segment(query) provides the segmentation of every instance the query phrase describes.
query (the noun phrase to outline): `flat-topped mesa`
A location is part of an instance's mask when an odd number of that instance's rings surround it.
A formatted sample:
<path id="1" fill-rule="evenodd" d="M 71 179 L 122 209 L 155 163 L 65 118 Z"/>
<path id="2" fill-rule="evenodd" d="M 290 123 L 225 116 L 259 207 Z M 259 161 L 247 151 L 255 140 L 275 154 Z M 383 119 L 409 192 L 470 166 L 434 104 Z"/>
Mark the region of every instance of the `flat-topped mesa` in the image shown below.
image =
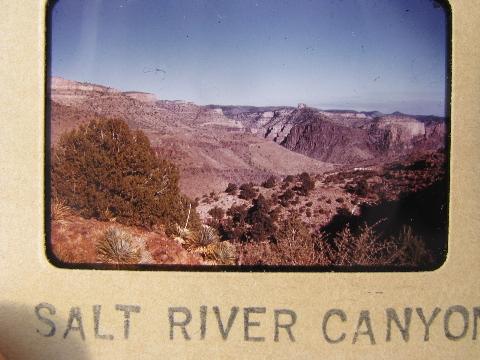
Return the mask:
<path id="1" fill-rule="evenodd" d="M 155 94 L 150 93 L 133 91 L 128 91 L 130 92 L 123 92 L 123 94 L 127 96 L 142 102 L 149 103 L 153 104 L 154 103 L 158 100 Z"/>
<path id="2" fill-rule="evenodd" d="M 404 116 L 393 116 L 389 115 L 387 116 L 381 117 L 376 120 L 375 124 L 377 128 L 391 131 L 393 136 L 399 140 L 397 141 L 407 141 L 419 136 L 424 136 L 426 132 L 425 124 L 412 117 Z"/>
<path id="3" fill-rule="evenodd" d="M 69 80 L 59 77 L 52 77 L 50 84 L 52 90 L 61 91 L 79 91 L 94 92 L 92 91 L 102 92 L 119 93 L 119 91 L 115 89 L 108 87 L 100 85 L 84 82 L 80 82 Z"/>

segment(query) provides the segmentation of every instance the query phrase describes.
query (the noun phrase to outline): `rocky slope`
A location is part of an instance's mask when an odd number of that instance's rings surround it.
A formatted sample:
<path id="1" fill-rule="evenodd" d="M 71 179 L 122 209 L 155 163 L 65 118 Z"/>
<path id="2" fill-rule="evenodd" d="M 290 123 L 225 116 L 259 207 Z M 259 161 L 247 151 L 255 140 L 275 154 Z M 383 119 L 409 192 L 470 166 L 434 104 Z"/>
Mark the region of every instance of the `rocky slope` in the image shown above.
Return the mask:
<path id="1" fill-rule="evenodd" d="M 181 101 L 155 100 L 154 95 L 136 92 L 123 92 L 103 86 L 76 82 L 59 78 L 53 78 L 49 87 L 51 128 L 51 139 L 54 146 L 61 133 L 95 117 L 120 118 L 126 121 L 131 128 L 140 129 L 146 133 L 157 152 L 165 155 L 180 167 L 182 191 L 193 197 L 200 196 L 211 191 L 223 190 L 229 182 L 262 181 L 271 175 L 281 175 L 294 174 L 304 171 L 319 173 L 332 169 L 332 165 L 289 150 L 277 143 L 257 136 L 246 130 L 241 121 L 224 116 L 222 109 L 199 106 L 189 102 Z"/>
<path id="2" fill-rule="evenodd" d="M 227 116 L 242 123 L 248 131 L 266 139 L 269 139 L 293 151 L 327 162 L 339 164 L 357 164 L 361 162 L 376 159 L 384 162 L 407 154 L 415 149 L 434 150 L 445 147 L 445 121 L 441 118 L 420 116 L 416 117 L 399 113 L 387 115 L 376 112 L 332 111 L 323 111 L 307 107 L 301 103 L 297 109 L 289 107 L 281 108 L 274 108 L 224 107 L 224 112 Z"/>

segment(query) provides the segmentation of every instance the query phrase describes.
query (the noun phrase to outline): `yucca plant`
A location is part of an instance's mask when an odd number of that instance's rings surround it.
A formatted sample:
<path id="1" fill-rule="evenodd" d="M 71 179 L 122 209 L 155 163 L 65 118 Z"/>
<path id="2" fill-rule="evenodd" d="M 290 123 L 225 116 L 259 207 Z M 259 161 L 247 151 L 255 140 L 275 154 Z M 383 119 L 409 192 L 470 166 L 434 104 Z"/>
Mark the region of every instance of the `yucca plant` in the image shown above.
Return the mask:
<path id="1" fill-rule="evenodd" d="M 196 238 L 196 244 L 199 246 L 207 246 L 213 243 L 215 243 L 219 241 L 219 237 L 217 232 L 214 228 L 207 225 L 203 225 L 199 233 Z"/>
<path id="2" fill-rule="evenodd" d="M 201 246 L 195 249 L 194 252 L 200 255 L 204 258 L 206 265 L 234 265 L 236 260 L 236 249 L 234 245 L 227 241 L 221 242 L 214 242 L 209 244 L 205 246 Z"/>
<path id="3" fill-rule="evenodd" d="M 219 264 L 226 265 L 234 265 L 237 257 L 235 245 L 227 241 L 222 241 L 224 242 L 215 243 L 214 250 L 214 255 L 215 259 Z"/>
<path id="4" fill-rule="evenodd" d="M 101 262 L 117 264 L 131 264 L 138 263 L 141 258 L 141 252 L 139 246 L 135 244 L 135 240 L 131 234 L 121 229 L 113 227 L 106 230 L 103 236 L 96 242 L 96 249 L 97 257 Z"/>
<path id="5" fill-rule="evenodd" d="M 175 224 L 174 239 L 176 241 L 180 244 L 182 245 L 187 244 L 187 245 L 192 243 L 194 238 L 194 236 L 191 230 L 186 227 L 182 227 L 177 224 Z"/>
<path id="6" fill-rule="evenodd" d="M 63 225 L 71 221 L 73 214 L 72 210 L 62 202 L 58 200 L 54 199 L 52 199 L 51 206 L 51 220 Z"/>

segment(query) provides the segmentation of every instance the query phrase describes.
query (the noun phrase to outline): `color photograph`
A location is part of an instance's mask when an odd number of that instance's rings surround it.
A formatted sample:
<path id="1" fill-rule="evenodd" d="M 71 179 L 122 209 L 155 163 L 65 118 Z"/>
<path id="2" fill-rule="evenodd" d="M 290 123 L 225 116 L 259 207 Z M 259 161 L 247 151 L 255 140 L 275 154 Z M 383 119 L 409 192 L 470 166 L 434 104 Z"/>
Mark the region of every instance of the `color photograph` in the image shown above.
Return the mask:
<path id="1" fill-rule="evenodd" d="M 431 0 L 131 0 L 56 0 L 48 9 L 46 131 L 47 250 L 51 262 L 59 267 L 111 269 L 266 271 L 417 271 L 438 269 L 446 259 L 448 239 L 450 97 L 450 14 L 442 2 Z"/>

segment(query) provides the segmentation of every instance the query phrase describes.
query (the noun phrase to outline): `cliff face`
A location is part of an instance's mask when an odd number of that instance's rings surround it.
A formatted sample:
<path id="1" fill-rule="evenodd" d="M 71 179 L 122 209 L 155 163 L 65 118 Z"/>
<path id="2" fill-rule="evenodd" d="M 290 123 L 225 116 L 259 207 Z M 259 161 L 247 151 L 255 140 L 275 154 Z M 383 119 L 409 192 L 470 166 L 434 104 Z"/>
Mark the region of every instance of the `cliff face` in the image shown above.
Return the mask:
<path id="1" fill-rule="evenodd" d="M 322 111 L 302 106 L 297 109 L 287 108 L 264 111 L 246 111 L 234 115 L 250 132 L 280 144 L 288 149 L 319 160 L 339 164 L 352 164 L 356 162 L 379 158 L 393 158 L 407 154 L 418 149 L 429 149 L 433 150 L 444 147 L 445 141 L 445 123 L 436 121 L 424 122 L 411 116 L 399 114 L 377 116 L 379 114 L 331 111 Z"/>

